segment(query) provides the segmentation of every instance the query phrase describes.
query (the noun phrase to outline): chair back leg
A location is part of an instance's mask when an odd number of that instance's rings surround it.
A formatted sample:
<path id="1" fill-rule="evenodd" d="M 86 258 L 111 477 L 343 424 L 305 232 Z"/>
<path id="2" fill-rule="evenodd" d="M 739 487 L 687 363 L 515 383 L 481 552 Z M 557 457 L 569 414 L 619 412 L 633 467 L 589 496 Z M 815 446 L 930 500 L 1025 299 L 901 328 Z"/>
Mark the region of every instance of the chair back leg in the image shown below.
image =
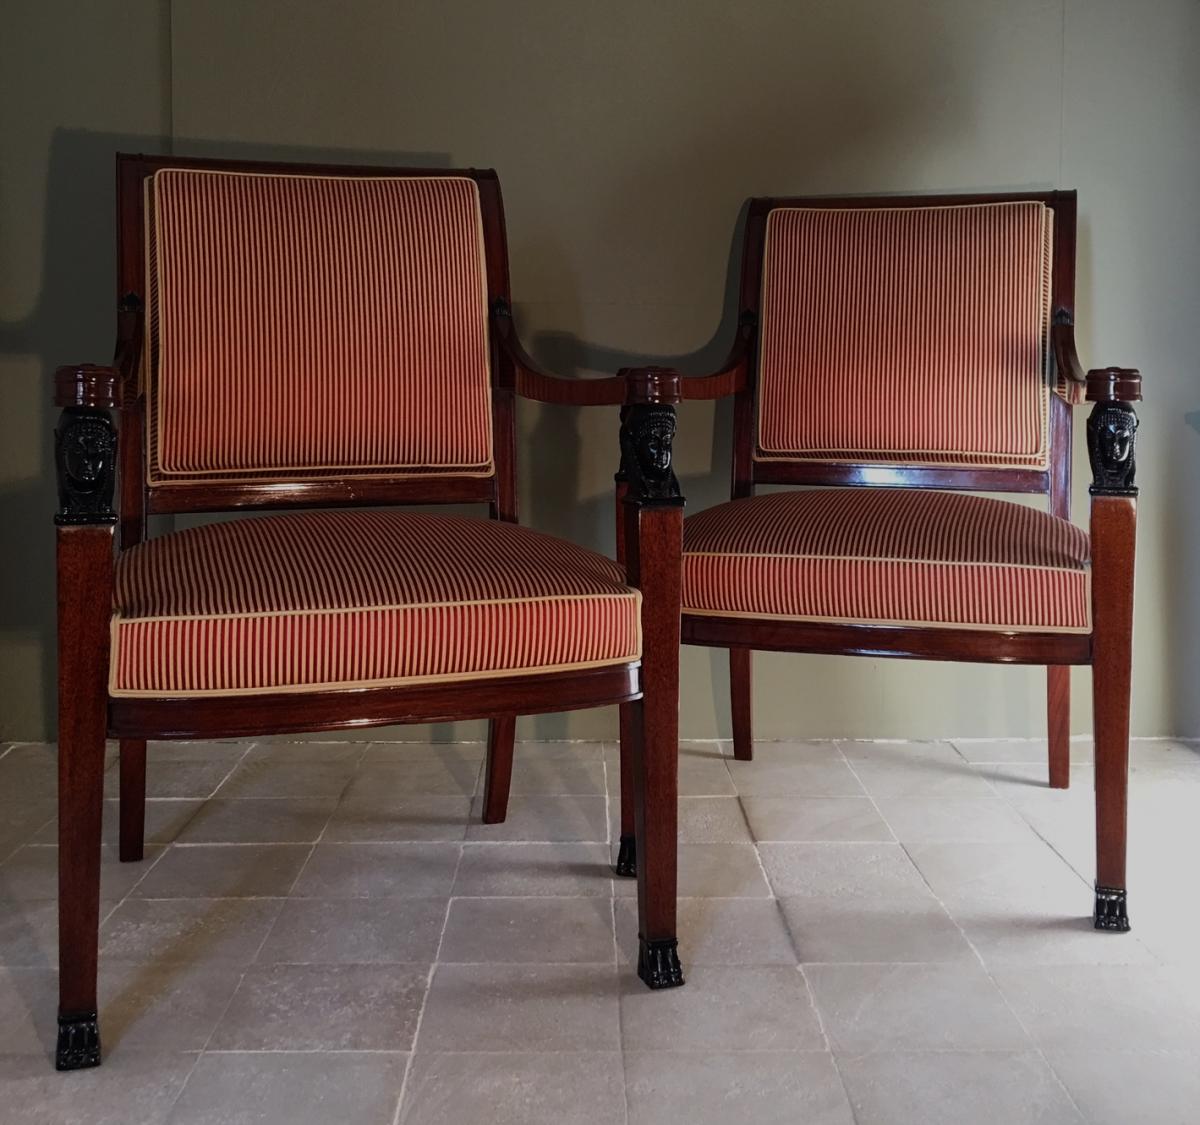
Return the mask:
<path id="1" fill-rule="evenodd" d="M 752 699 L 751 680 L 751 667 L 752 651 L 747 648 L 731 648 L 729 652 L 730 668 L 730 692 L 734 758 L 738 760 L 749 761 L 753 758 L 751 703 Z"/>
<path id="2" fill-rule="evenodd" d="M 622 704 L 619 708 L 620 752 L 620 824 L 618 852 L 614 869 L 616 875 L 623 877 L 635 877 L 637 873 L 635 812 L 634 803 L 634 743 L 638 735 L 637 724 L 641 722 L 640 712 L 634 704 Z"/>
<path id="3" fill-rule="evenodd" d="M 121 862 L 135 862 L 143 859 L 144 841 L 146 785 L 146 740 L 121 739 L 120 743 L 119 774 L 119 858 Z"/>
<path id="4" fill-rule="evenodd" d="M 505 822 L 510 792 L 515 742 L 515 716 L 507 715 L 490 720 L 485 774 L 483 812 L 482 819 L 484 824 L 496 824 Z"/>
<path id="5" fill-rule="evenodd" d="M 1064 789 L 1069 788 L 1070 778 L 1070 667 L 1053 665 L 1047 668 L 1048 730 L 1048 763 L 1050 787 Z"/>

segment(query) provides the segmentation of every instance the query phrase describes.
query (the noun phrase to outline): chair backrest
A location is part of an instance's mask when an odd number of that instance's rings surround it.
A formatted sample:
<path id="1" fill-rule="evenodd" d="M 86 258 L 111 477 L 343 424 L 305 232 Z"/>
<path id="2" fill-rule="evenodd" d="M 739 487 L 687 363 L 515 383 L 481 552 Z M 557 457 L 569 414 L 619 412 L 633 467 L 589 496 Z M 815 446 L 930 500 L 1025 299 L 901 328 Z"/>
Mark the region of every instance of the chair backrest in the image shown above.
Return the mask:
<path id="1" fill-rule="evenodd" d="M 122 186 L 133 190 L 122 192 L 122 226 L 137 225 L 142 262 L 122 260 L 122 288 L 144 301 L 146 331 L 140 405 L 144 428 L 144 477 L 152 510 L 253 505 L 255 498 L 288 493 L 315 502 L 337 502 L 323 483 L 337 482 L 348 500 L 373 485 L 409 482 L 394 499 L 494 499 L 497 467 L 489 314 L 490 301 L 508 294 L 498 189 L 491 173 L 266 165 L 127 157 Z M 461 485 L 453 495 L 440 496 L 437 485 L 449 479 Z M 206 492 L 213 502 L 195 505 L 183 497 Z"/>
<path id="2" fill-rule="evenodd" d="M 1073 307 L 1074 193 L 1045 193 L 1017 196 L 753 201 L 742 280 L 744 305 L 758 316 L 756 367 L 749 410 L 739 411 L 739 423 L 751 428 L 741 475 L 745 481 L 884 483 L 1049 491 L 1056 459 L 1049 332 L 1053 310 Z M 1070 266 L 1057 267 L 1060 254 L 1070 256 Z"/>

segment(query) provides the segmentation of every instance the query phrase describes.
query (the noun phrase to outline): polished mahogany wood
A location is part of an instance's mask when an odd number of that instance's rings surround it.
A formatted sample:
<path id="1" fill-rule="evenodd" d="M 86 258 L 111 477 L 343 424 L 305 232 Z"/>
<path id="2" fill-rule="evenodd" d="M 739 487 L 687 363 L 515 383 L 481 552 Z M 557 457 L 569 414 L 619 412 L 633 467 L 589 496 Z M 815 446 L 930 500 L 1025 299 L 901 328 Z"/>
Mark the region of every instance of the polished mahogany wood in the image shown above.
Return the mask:
<path id="1" fill-rule="evenodd" d="M 752 650 L 747 647 L 729 647 L 731 724 L 732 730 L 734 759 L 748 761 L 753 757 L 752 714 Z"/>
<path id="2" fill-rule="evenodd" d="M 1049 780 L 1050 787 L 1065 789 L 1069 787 L 1070 771 L 1070 666 L 1050 665 L 1047 670 L 1047 713 Z"/>
<path id="3" fill-rule="evenodd" d="M 484 784 L 484 795 L 482 821 L 486 824 L 502 823 L 506 818 L 511 782 L 515 745 L 515 732 L 516 716 L 504 715 L 492 719 L 489 724 L 488 743 Z"/>
<path id="4" fill-rule="evenodd" d="M 147 744 L 145 739 L 121 739 L 119 749 L 119 858 L 121 862 L 136 862 L 142 860 L 144 852 Z"/>
<path id="5" fill-rule="evenodd" d="M 113 566 L 113 529 L 111 525 L 61 526 L 57 529 L 59 749 L 58 755 L 59 1013 L 60 1031 L 57 1065 L 62 1069 L 97 1065 L 99 1058 L 99 1041 L 96 1023 L 101 840 L 106 739 L 104 705 L 107 689 L 109 624 Z"/>
<path id="6" fill-rule="evenodd" d="M 682 624 L 683 643 L 722 647 L 747 647 L 757 650 L 1012 664 L 1085 664 L 1091 661 L 1091 637 L 1085 633 L 1057 633 L 902 627 L 864 624 L 777 619 L 768 620 L 684 613 Z"/>
<path id="7" fill-rule="evenodd" d="M 391 688 L 360 688 L 315 692 L 285 692 L 237 696 L 186 698 L 113 698 L 109 705 L 109 731 L 115 736 L 163 739 L 247 738 L 269 733 L 286 734 L 486 718 L 499 715 L 548 713 L 607 705 L 632 699 L 641 692 L 637 662 L 569 672 L 465 680 Z"/>

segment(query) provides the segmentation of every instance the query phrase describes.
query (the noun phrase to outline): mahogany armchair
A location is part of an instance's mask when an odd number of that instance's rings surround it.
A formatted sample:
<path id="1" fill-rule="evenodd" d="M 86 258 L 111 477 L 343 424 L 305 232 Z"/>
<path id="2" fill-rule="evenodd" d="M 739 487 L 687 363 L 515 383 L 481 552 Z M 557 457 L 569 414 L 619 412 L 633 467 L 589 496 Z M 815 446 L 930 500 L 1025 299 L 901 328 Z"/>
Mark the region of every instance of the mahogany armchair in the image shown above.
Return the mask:
<path id="1" fill-rule="evenodd" d="M 1127 931 L 1125 851 L 1135 523 L 1134 446 L 1142 379 L 1136 370 L 1111 368 L 1082 372 L 1073 338 L 1076 202 L 1074 191 L 1002 195 L 880 198 L 755 199 L 749 208 L 740 285 L 740 322 L 731 355 L 718 373 L 680 381 L 682 399 L 735 398 L 732 500 L 685 520 L 682 642 L 729 648 L 734 756 L 751 759 L 751 653 L 754 649 L 1048 666 L 1049 785 L 1069 784 L 1069 665 L 1093 665 L 1097 855 L 1094 922 L 1097 929 Z M 1094 403 L 1086 431 L 1092 471 L 1090 535 L 1069 522 L 1071 407 Z M 1042 494 L 1048 511 L 970 492 Z M 758 484 L 811 486 L 755 496 Z"/>
<path id="2" fill-rule="evenodd" d="M 561 380 L 535 367 L 513 333 L 501 196 L 494 172 L 262 164 L 122 155 L 118 157 L 118 341 L 113 365 L 63 367 L 56 373 L 58 510 L 60 995 L 57 1067 L 98 1066 L 97 943 L 105 739 L 120 740 L 120 859 L 142 858 L 147 739 L 236 737 L 488 717 L 490 750 L 511 763 L 515 715 L 622 704 L 633 787 L 650 823 L 675 824 L 681 501 L 666 452 L 645 437 L 667 413 L 652 379 Z M 516 395 L 554 403 L 623 405 L 622 459 L 632 485 L 623 505 L 630 566 L 517 525 L 514 412 Z M 676 948 L 674 832 L 642 835 L 639 974 L 654 988 L 683 984 Z M 158 513 L 263 511 L 293 509 L 148 537 L 147 518 Z M 486 503 L 490 519 L 396 511 L 397 505 Z"/>

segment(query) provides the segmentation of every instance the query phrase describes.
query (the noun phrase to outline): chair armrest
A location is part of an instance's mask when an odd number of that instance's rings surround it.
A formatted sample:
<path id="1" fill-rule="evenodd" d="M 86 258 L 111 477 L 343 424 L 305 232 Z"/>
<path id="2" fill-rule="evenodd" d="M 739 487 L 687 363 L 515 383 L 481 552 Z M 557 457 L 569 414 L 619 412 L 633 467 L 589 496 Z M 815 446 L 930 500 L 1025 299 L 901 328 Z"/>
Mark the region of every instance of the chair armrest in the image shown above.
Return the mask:
<path id="1" fill-rule="evenodd" d="M 681 399 L 686 400 L 713 400 L 738 393 L 746 387 L 757 327 L 757 317 L 753 313 L 745 312 L 740 319 L 736 338 L 724 363 L 716 372 L 703 376 L 685 377 L 681 383 Z"/>
<path id="2" fill-rule="evenodd" d="M 499 353 L 501 383 L 514 388 L 521 397 L 545 403 L 568 405 L 619 405 L 625 402 L 625 382 L 620 375 L 596 379 L 568 379 L 547 371 L 528 355 L 517 336 L 507 300 L 497 299 L 491 307 L 491 325 Z"/>

